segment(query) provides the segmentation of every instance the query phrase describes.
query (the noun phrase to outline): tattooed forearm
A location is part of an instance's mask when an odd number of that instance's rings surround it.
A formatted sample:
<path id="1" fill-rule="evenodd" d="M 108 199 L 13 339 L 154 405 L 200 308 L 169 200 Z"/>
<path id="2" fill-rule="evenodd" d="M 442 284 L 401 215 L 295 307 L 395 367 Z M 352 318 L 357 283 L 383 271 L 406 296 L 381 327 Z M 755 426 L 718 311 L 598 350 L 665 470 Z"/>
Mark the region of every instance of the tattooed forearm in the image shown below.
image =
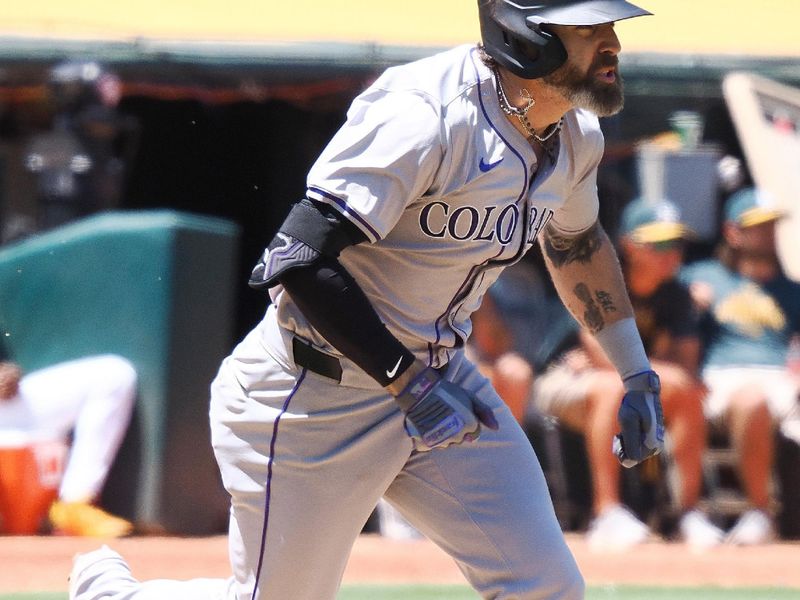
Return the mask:
<path id="1" fill-rule="evenodd" d="M 606 325 L 600 309 L 594 300 L 591 292 L 586 284 L 580 283 L 574 287 L 574 292 L 577 297 L 584 305 L 583 320 L 584 325 L 592 332 L 598 332 Z"/>
<path id="2" fill-rule="evenodd" d="M 557 269 L 573 262 L 589 263 L 602 244 L 601 229 L 597 223 L 587 231 L 575 237 L 569 237 L 557 234 L 552 227 L 548 227 L 545 233 L 544 249 L 549 259 Z"/>
<path id="3" fill-rule="evenodd" d="M 604 313 L 616 312 L 617 308 L 610 293 L 601 290 L 595 291 L 595 296 L 601 307 Z"/>
<path id="4" fill-rule="evenodd" d="M 575 319 L 588 331 L 595 334 L 605 328 L 607 324 L 634 315 L 625 288 L 625 283 L 617 256 L 609 239 L 598 221 L 589 230 L 582 234 L 574 237 L 565 236 L 550 226 L 542 237 L 541 245 L 548 269 L 561 299 Z"/>

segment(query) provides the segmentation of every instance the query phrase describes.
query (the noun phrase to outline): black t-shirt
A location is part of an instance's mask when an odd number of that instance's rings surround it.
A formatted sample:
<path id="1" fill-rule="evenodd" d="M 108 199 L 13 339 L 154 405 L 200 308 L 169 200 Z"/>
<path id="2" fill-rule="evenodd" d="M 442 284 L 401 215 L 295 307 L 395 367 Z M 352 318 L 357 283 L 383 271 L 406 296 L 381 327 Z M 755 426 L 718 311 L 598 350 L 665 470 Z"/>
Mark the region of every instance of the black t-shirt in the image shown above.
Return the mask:
<path id="1" fill-rule="evenodd" d="M 630 298 L 635 313 L 636 321 L 646 352 L 650 353 L 654 342 L 659 333 L 666 332 L 676 338 L 698 335 L 699 319 L 687 287 L 675 280 L 664 282 L 653 294 L 646 297 L 638 296 L 629 291 Z"/>

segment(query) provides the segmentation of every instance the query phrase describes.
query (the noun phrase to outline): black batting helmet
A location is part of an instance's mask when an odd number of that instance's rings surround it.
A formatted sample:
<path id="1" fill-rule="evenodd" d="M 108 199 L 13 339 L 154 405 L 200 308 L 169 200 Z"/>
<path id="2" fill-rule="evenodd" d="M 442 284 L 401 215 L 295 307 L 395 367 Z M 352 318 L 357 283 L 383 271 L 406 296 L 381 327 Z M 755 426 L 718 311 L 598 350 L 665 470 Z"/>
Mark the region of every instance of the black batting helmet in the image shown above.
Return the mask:
<path id="1" fill-rule="evenodd" d="M 560 25 L 597 25 L 650 14 L 651 13 L 624 0 L 478 0 L 482 42 L 487 53 L 499 64 L 522 78 L 529 79 L 540 78 L 554 71 L 566 61 L 567 53 L 561 41 L 544 26 L 551 24 Z"/>

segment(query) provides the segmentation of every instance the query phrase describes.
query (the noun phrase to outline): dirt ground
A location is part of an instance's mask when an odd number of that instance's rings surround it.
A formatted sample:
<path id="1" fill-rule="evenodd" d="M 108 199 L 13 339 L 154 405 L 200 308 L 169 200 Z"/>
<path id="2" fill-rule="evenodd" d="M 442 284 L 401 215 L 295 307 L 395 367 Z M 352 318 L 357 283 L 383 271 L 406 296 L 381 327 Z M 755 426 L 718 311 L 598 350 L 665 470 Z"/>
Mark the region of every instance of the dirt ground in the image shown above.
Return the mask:
<path id="1" fill-rule="evenodd" d="M 580 535 L 570 534 L 567 539 L 589 585 L 622 584 L 670 585 L 712 585 L 726 587 L 767 586 L 797 588 L 800 598 L 800 543 L 783 543 L 751 548 L 724 547 L 704 554 L 693 553 L 684 544 L 655 542 L 646 544 L 626 553 L 601 555 L 588 550 Z M 353 550 L 344 578 L 346 583 L 369 582 L 405 583 L 464 583 L 464 578 L 451 559 L 429 541 L 390 541 L 373 534 L 365 534 L 359 538 Z M 228 575 L 226 537 L 217 536 L 205 538 L 135 537 L 113 541 L 110 545 L 127 559 L 135 575 L 141 579 L 162 578 L 224 577 Z M 16 591 L 65 591 L 73 554 L 97 548 L 100 542 L 92 539 L 60 537 L 0 537 L 0 593 Z"/>

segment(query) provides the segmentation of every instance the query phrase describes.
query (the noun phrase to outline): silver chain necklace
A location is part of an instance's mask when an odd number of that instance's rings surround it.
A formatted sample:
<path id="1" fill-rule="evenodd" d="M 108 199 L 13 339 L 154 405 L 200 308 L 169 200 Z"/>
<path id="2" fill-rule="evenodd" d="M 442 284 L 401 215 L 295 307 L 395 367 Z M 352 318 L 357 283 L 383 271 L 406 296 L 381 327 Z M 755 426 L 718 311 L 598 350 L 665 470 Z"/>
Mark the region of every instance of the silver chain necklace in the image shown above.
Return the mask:
<path id="1" fill-rule="evenodd" d="M 521 95 L 526 99 L 526 105 L 521 109 L 511 104 L 504 90 L 499 73 L 495 69 L 495 75 L 497 83 L 497 90 L 499 102 L 501 108 L 505 114 L 516 117 L 520 122 L 523 128 L 529 136 L 544 146 L 546 142 L 552 138 L 561 129 L 563 118 L 560 118 L 558 122 L 550 127 L 550 132 L 543 136 L 539 136 L 529 121 L 527 115 L 531 108 L 535 105 L 536 101 L 524 87 L 520 91 Z"/>

